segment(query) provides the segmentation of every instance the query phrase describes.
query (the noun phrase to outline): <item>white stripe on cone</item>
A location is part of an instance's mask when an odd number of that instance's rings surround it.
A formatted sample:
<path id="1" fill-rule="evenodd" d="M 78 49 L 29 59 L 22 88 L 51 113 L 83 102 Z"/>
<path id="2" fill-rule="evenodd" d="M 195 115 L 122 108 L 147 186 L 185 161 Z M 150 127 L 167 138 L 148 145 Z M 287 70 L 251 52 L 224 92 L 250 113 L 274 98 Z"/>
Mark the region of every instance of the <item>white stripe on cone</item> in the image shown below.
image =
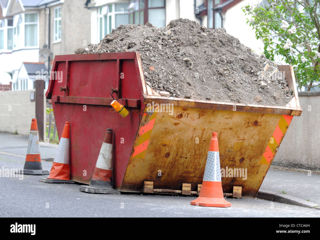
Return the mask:
<path id="1" fill-rule="evenodd" d="M 208 153 L 207 162 L 205 168 L 204 176 L 203 181 L 220 182 L 221 182 L 221 174 L 220 165 L 219 152 L 217 152 L 209 151 Z"/>
<path id="2" fill-rule="evenodd" d="M 69 164 L 69 139 L 65 138 L 61 138 L 59 143 L 58 150 L 56 157 L 53 162 L 65 164 Z"/>
<path id="3" fill-rule="evenodd" d="M 28 142 L 27 154 L 40 154 L 39 142 L 38 131 L 30 131 Z"/>
<path id="4" fill-rule="evenodd" d="M 96 167 L 102 169 L 107 170 L 111 170 L 112 166 L 112 144 L 107 143 L 103 142 L 103 143 L 100 150 L 98 158 L 96 165 Z"/>

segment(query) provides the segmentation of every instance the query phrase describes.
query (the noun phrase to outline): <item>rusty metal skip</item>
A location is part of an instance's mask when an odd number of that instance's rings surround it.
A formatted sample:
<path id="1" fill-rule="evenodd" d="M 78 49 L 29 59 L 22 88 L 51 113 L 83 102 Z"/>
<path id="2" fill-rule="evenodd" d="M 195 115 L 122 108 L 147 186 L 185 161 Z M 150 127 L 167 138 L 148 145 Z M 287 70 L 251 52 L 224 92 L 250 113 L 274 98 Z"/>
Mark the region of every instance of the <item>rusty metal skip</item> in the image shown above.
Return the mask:
<path id="1" fill-rule="evenodd" d="M 142 192 L 146 181 L 152 181 L 156 189 L 181 189 L 183 182 L 189 185 L 194 192 L 202 181 L 212 131 L 217 132 L 219 137 L 221 168 L 226 174 L 222 178 L 223 192 L 231 192 L 234 186 L 241 186 L 243 195 L 255 196 L 259 189 L 294 115 L 299 116 L 302 111 L 300 106 L 292 66 L 279 66 L 279 70 L 284 72 L 289 86 L 294 92 L 294 96 L 287 106 L 271 106 L 251 105 L 162 97 L 145 83 L 139 52 L 129 52 L 125 53 L 116 53 L 56 56 L 53 65 L 53 70 L 63 74 L 52 74 L 46 97 L 52 101 L 58 132 L 61 137 L 64 121 L 72 122 L 73 130 L 71 134 L 71 175 L 73 181 L 88 184 L 92 178 L 106 128 L 112 128 L 114 132 L 114 187 L 123 192 Z M 129 111 L 123 117 L 112 107 L 114 99 L 108 95 L 112 91 L 117 93 L 117 102 Z M 246 176 L 236 174 L 239 169 L 245 170 Z"/>

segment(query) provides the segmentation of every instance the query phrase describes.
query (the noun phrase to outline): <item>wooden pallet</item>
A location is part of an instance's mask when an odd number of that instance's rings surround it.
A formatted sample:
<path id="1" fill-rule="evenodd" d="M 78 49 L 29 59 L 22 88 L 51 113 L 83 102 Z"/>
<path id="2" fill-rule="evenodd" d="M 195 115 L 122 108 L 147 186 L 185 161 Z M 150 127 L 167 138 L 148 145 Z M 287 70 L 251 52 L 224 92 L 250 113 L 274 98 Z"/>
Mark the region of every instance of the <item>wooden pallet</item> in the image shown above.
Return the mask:
<path id="1" fill-rule="evenodd" d="M 143 191 L 144 193 L 157 194 L 157 193 L 159 194 L 163 193 L 164 194 L 175 194 L 189 196 L 194 195 L 198 195 L 200 191 L 201 187 L 199 183 L 198 185 L 197 191 L 192 191 L 191 188 L 191 184 L 189 183 L 184 183 L 182 184 L 182 188 L 181 190 L 167 189 L 158 189 L 154 188 L 154 184 L 153 181 L 144 181 L 144 187 Z"/>
<path id="2" fill-rule="evenodd" d="M 152 181 L 144 181 L 144 184 L 143 193 L 148 194 L 167 194 L 182 195 L 186 196 L 199 195 L 201 188 L 202 184 L 198 184 L 197 187 L 197 191 L 192 191 L 190 183 L 183 183 L 182 186 L 181 190 L 167 189 L 160 189 L 154 188 L 154 182 Z M 234 186 L 233 189 L 233 193 L 224 193 L 225 198 L 226 197 L 241 198 L 242 196 L 242 187 L 240 186 Z"/>

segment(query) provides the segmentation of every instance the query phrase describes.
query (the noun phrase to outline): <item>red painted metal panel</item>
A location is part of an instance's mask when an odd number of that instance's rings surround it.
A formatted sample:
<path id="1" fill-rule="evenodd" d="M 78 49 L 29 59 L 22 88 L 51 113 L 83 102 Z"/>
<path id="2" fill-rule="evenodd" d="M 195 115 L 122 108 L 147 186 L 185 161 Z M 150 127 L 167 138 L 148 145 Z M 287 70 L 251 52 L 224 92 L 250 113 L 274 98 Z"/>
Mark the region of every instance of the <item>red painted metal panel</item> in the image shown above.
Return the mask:
<path id="1" fill-rule="evenodd" d="M 86 183 L 90 181 L 104 136 L 104 131 L 108 128 L 112 128 L 115 134 L 114 141 L 114 170 L 115 186 L 120 187 L 130 157 L 142 114 L 143 104 L 143 93 L 137 61 L 136 53 L 119 53 L 115 54 L 73 55 L 56 56 L 53 68 L 56 72 L 51 75 L 51 80 L 47 93 L 47 97 L 52 100 L 53 107 L 59 136 L 61 136 L 63 126 L 65 121 L 71 121 L 71 174 L 73 180 Z M 120 96 L 119 102 L 123 103 L 127 107 L 130 112 L 129 117 L 123 118 L 110 107 L 112 89 L 116 91 L 115 97 Z"/>

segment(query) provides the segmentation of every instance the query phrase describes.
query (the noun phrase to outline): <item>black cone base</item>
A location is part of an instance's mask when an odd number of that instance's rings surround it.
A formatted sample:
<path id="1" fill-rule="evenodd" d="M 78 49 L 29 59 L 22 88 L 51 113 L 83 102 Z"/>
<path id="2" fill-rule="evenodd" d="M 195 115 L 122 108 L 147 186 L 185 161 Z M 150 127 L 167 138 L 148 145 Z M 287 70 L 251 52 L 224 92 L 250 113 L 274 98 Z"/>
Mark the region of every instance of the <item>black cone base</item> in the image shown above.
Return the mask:
<path id="1" fill-rule="evenodd" d="M 43 178 L 45 179 L 41 179 L 40 182 L 55 184 L 71 184 L 75 183 L 74 181 L 70 180 L 63 180 L 55 179 Z"/>
<path id="2" fill-rule="evenodd" d="M 112 186 L 105 185 L 107 186 L 95 186 L 89 185 L 91 186 L 81 186 L 80 189 L 81 192 L 96 194 L 119 194 L 119 192 L 111 187 Z"/>

